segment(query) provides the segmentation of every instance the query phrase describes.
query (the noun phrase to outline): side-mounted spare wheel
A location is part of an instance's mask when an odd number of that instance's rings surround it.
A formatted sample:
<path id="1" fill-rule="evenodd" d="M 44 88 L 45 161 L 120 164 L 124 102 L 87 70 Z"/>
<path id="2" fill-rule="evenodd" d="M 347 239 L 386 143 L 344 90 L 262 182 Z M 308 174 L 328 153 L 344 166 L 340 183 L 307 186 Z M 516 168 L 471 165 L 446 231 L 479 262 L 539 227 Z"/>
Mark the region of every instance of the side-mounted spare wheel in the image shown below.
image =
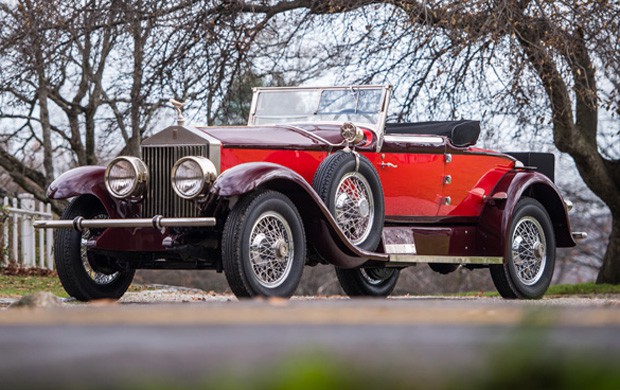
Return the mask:
<path id="1" fill-rule="evenodd" d="M 320 165 L 314 177 L 312 185 L 331 213 L 344 234 L 353 244 L 362 249 L 370 251 L 376 250 L 381 238 L 384 222 L 385 209 L 383 192 L 378 174 L 366 157 L 349 152 L 337 152 L 327 157 Z M 399 269 L 344 269 L 336 268 L 337 276 L 344 291 L 351 296 L 388 296 L 398 281 Z"/>
<path id="2" fill-rule="evenodd" d="M 222 258 L 225 275 L 231 289 L 236 296 L 241 298 L 246 297 L 263 296 L 290 297 L 295 291 L 301 279 L 306 255 L 304 228 L 298 211 L 288 197 L 279 192 L 266 190 L 253 192 L 247 195 L 236 204 L 227 217 L 222 236 Z"/>
<path id="3" fill-rule="evenodd" d="M 513 214 L 511 223 L 507 235 L 504 265 L 492 265 L 490 269 L 493 281 L 501 296 L 508 299 L 537 299 L 542 297 L 547 290 L 552 278 L 554 269 L 556 248 L 553 226 L 546 210 L 539 202 L 531 198 L 523 198 L 518 203 Z"/>
<path id="4" fill-rule="evenodd" d="M 55 264 L 62 285 L 69 295 L 81 301 L 87 301 L 99 299 L 119 299 L 126 291 L 134 278 L 135 270 L 123 270 L 114 267 L 114 260 L 90 252 L 87 247 L 87 241 L 93 236 L 101 233 L 101 231 L 93 229 L 80 232 L 72 229 L 58 229 L 55 233 L 54 246 Z M 73 199 L 62 215 L 61 219 L 71 220 L 78 216 L 88 219 L 109 218 L 106 210 L 96 197 L 89 195 L 82 195 Z"/>

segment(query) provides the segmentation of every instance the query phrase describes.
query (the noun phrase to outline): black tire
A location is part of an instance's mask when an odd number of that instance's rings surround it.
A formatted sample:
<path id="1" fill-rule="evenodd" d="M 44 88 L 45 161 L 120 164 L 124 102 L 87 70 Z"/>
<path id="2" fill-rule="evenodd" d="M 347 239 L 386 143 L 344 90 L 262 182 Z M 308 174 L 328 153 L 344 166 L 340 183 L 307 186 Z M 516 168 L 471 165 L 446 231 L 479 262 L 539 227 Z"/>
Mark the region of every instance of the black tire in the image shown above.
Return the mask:
<path id="1" fill-rule="evenodd" d="M 370 268 L 344 269 L 336 267 L 336 274 L 342 288 L 347 295 L 353 297 L 387 297 L 393 290 L 397 283 L 400 271 L 399 269 L 391 268 Z"/>
<path id="2" fill-rule="evenodd" d="M 359 155 L 359 167 L 356 172 L 356 159 L 353 153 L 338 152 L 329 156 L 321 163 L 314 176 L 312 185 L 331 213 L 338 222 L 340 227 L 353 244 L 362 249 L 374 252 L 380 242 L 385 215 L 383 192 L 378 174 L 368 159 L 363 156 Z M 354 181 L 364 187 L 367 185 L 371 198 L 367 199 L 368 203 L 370 221 L 362 229 L 358 229 L 344 218 L 339 218 L 346 213 L 336 204 L 340 201 L 337 199 L 339 187 L 346 180 Z M 361 220 L 366 210 L 362 200 L 362 204 L 358 204 L 356 209 L 350 206 Z M 354 200 L 344 195 L 342 203 L 352 205 Z"/>
<path id="3" fill-rule="evenodd" d="M 225 275 L 232 291 L 239 299 L 258 296 L 271 297 L 290 297 L 295 291 L 301 279 L 305 262 L 306 250 L 305 234 L 299 213 L 292 202 L 283 194 L 273 191 L 257 191 L 247 195 L 235 205 L 228 216 L 224 227 L 222 241 L 222 258 Z M 261 268 L 252 258 L 271 258 L 270 266 Z M 259 255 L 258 249 L 268 252 Z M 284 271 L 281 268 L 284 261 Z"/>
<path id="4" fill-rule="evenodd" d="M 101 258 L 85 250 L 83 255 L 82 240 L 87 238 L 92 234 L 98 233 L 87 230 L 81 232 L 71 229 L 58 229 L 55 234 L 54 245 L 54 253 L 56 269 L 63 287 L 69 295 L 81 301 L 87 301 L 101 299 L 119 299 L 127 290 L 133 279 L 136 270 L 113 270 L 98 263 Z M 99 218 L 107 218 L 106 210 L 96 197 L 89 195 L 81 195 L 71 201 L 61 218 L 71 220 L 78 216 L 82 216 L 86 219 Z"/>
<path id="5" fill-rule="evenodd" d="M 548 214 L 542 205 L 533 198 L 523 198 L 518 203 L 513 214 L 511 224 L 508 233 L 504 265 L 491 265 L 490 270 L 493 281 L 500 295 L 507 299 L 538 299 L 542 297 L 550 285 L 554 270 L 556 249 L 554 229 Z M 531 262 L 531 267 L 525 267 L 523 261 Z"/>

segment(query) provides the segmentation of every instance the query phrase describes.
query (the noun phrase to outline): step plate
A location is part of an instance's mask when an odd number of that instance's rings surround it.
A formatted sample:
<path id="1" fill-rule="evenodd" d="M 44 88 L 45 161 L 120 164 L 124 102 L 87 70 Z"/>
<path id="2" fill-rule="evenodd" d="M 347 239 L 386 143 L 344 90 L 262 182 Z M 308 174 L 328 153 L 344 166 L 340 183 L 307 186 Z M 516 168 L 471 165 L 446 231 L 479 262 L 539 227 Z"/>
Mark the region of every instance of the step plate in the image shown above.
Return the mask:
<path id="1" fill-rule="evenodd" d="M 459 264 L 503 264 L 503 257 L 485 256 L 450 256 L 428 255 L 395 254 L 389 254 L 389 263 L 436 263 Z"/>

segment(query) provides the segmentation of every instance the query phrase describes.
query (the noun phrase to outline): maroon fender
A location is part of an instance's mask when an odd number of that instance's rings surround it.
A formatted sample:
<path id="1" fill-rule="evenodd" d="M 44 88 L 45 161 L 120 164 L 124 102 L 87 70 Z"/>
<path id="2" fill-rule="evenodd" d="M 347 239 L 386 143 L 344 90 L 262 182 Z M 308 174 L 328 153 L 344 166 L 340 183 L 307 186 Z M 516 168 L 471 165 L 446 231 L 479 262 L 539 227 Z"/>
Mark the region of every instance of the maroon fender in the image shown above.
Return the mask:
<path id="1" fill-rule="evenodd" d="M 484 255 L 503 256 L 505 252 L 508 232 L 517 203 L 524 196 L 536 199 L 544 206 L 551 219 L 554 229 L 557 247 L 571 247 L 577 245 L 572 237 L 566 207 L 562 197 L 554 183 L 544 175 L 536 171 L 524 170 L 515 170 L 507 173 L 498 183 L 494 189 L 491 197 L 486 199 L 486 204 L 480 216 L 477 232 L 477 240 L 479 248 Z M 493 199 L 493 195 L 504 192 L 506 196 L 505 200 Z"/>
<path id="2" fill-rule="evenodd" d="M 331 214 L 320 198 L 309 184 L 297 172 L 278 164 L 263 162 L 253 162 L 238 165 L 227 170 L 218 177 L 211 189 L 209 198 L 214 199 L 241 196 L 256 189 L 261 188 L 276 190 L 286 195 L 294 202 L 301 216 L 309 241 L 316 244 L 316 248 L 327 261 L 341 268 L 352 268 L 357 267 L 370 260 L 379 261 L 388 261 L 388 255 L 364 251 L 354 246 L 344 235 Z"/>
<path id="3" fill-rule="evenodd" d="M 53 199 L 65 199 L 81 195 L 89 194 L 98 198 L 105 208 L 110 218 L 123 218 L 129 216 L 131 213 L 127 204 L 110 196 L 104 184 L 105 167 L 99 166 L 84 166 L 69 170 L 61 175 L 51 183 L 47 191 L 48 198 Z"/>

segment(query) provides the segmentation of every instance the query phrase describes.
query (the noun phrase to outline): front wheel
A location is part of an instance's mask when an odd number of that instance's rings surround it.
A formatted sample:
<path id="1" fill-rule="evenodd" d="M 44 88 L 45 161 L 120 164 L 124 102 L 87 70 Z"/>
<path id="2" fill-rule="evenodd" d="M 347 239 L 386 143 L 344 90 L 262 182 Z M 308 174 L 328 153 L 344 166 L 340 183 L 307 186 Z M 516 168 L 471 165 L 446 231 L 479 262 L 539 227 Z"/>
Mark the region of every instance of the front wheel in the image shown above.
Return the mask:
<path id="1" fill-rule="evenodd" d="M 69 295 L 81 301 L 87 301 L 99 299 L 119 299 L 126 291 L 134 278 L 135 270 L 122 270 L 113 268 L 115 261 L 90 252 L 87 247 L 88 240 L 102 231 L 94 230 L 85 230 L 81 232 L 70 229 L 58 229 L 55 234 L 54 247 L 55 263 L 61 284 Z M 89 195 L 83 195 L 73 199 L 60 218 L 71 220 L 79 215 L 87 219 L 108 218 L 107 212 L 97 198 Z"/>
<path id="2" fill-rule="evenodd" d="M 223 231 L 222 244 L 222 258 L 225 275 L 231 289 L 236 296 L 241 298 L 246 297 L 263 296 L 290 297 L 295 291 L 301 279 L 305 260 L 305 234 L 299 213 L 290 199 L 276 191 L 258 191 L 248 195 L 235 205 L 227 218 Z"/>
<path id="3" fill-rule="evenodd" d="M 341 286 L 346 294 L 352 297 L 387 297 L 394 289 L 398 280 L 400 270 L 393 268 L 368 268 L 348 269 L 336 268 L 336 274 Z"/>
<path id="4" fill-rule="evenodd" d="M 552 223 L 544 207 L 536 200 L 529 198 L 524 198 L 517 204 L 509 230 L 504 264 L 500 265 L 492 265 L 490 269 L 493 281 L 501 296 L 508 299 L 538 299 L 542 297 L 550 284 L 553 275 L 555 260 L 555 237 Z"/>

